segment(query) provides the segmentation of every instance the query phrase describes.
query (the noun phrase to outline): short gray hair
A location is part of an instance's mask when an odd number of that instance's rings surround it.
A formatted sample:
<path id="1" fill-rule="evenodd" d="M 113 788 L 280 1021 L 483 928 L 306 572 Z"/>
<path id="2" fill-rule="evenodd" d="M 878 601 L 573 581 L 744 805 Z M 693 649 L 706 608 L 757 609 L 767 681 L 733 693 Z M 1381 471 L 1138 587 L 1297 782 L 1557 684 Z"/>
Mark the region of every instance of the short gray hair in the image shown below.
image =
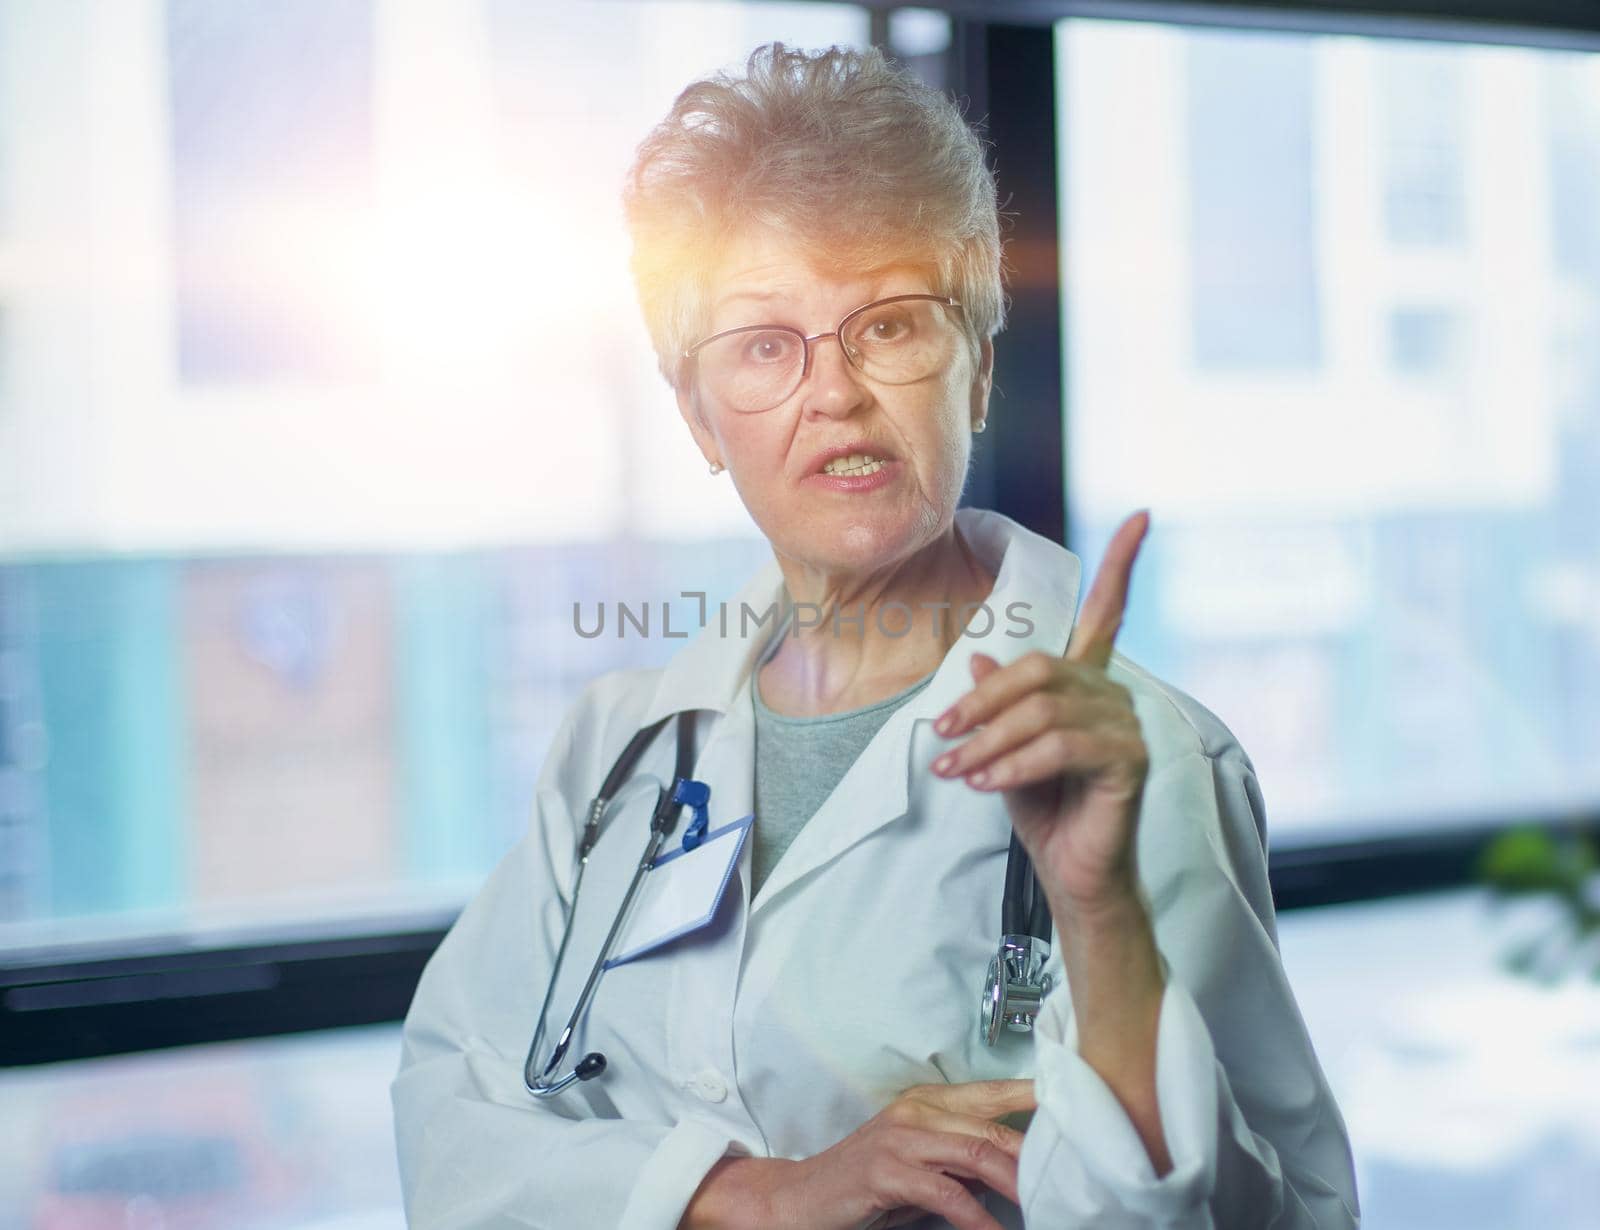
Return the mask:
<path id="1" fill-rule="evenodd" d="M 632 270 L 642 310 L 662 373 L 676 387 L 681 375 L 681 354 L 706 327 L 709 268 L 721 246 L 752 224 L 795 237 L 825 269 L 860 273 L 903 262 L 926 270 L 935 292 L 958 298 L 974 347 L 1004 326 L 1002 255 L 995 181 L 984 159 L 984 144 L 953 101 L 874 49 L 857 50 L 835 46 L 812 54 L 773 42 L 751 52 L 742 79 L 722 72 L 690 84 L 640 146 L 624 186 L 623 201 L 633 243 Z"/>

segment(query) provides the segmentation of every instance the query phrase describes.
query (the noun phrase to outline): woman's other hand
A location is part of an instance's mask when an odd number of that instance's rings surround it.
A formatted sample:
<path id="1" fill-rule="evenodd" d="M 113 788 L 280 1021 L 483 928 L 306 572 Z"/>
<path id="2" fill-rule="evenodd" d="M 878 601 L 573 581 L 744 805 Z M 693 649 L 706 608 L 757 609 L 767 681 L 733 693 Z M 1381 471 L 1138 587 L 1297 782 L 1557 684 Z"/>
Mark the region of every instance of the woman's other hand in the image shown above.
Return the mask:
<path id="1" fill-rule="evenodd" d="M 970 1186 L 978 1183 L 1017 1203 L 1017 1167 L 1024 1133 L 995 1120 L 1036 1106 L 1031 1078 L 917 1086 L 907 1090 L 864 1125 L 828 1149 L 807 1159 L 726 1158 L 714 1165 L 687 1207 L 679 1230 L 784 1230 L 888 1230 L 934 1212 L 962 1230 L 1001 1230 L 999 1223 L 985 1211 Z"/>

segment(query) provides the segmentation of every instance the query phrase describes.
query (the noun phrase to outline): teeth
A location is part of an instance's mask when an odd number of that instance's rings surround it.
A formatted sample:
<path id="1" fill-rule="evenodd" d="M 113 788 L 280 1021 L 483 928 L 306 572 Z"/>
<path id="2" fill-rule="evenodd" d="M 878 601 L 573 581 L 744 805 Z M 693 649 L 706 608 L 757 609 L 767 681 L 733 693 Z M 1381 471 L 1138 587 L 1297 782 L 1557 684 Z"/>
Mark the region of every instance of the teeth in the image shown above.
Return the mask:
<path id="1" fill-rule="evenodd" d="M 847 457 L 836 458 L 824 467 L 824 473 L 855 476 L 872 474 L 883 468 L 884 462 L 869 455 L 854 454 Z"/>

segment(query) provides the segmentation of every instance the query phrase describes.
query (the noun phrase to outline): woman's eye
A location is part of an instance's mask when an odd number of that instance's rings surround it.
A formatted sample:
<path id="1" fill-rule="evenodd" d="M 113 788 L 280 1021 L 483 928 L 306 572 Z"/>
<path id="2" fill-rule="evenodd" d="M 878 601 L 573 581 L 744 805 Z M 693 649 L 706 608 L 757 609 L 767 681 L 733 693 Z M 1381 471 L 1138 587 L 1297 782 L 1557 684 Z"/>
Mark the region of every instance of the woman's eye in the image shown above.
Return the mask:
<path id="1" fill-rule="evenodd" d="M 880 343 L 902 340 L 909 331 L 909 323 L 903 316 L 882 316 L 869 322 L 865 335 L 866 340 Z"/>
<path id="2" fill-rule="evenodd" d="M 758 335 L 749 342 L 744 350 L 747 361 L 762 363 L 769 363 L 782 360 L 787 357 L 792 345 L 786 337 L 768 335 Z"/>

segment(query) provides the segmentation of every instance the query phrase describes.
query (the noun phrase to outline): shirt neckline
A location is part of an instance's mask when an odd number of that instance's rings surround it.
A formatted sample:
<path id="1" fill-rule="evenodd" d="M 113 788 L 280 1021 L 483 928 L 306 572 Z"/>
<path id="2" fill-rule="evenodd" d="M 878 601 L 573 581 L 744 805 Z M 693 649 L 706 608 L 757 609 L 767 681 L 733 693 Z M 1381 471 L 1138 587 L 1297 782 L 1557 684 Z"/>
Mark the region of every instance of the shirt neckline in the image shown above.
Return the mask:
<path id="1" fill-rule="evenodd" d="M 883 708 L 897 705 L 930 683 L 937 672 L 937 667 L 921 679 L 889 697 L 868 705 L 836 713 L 808 716 L 796 716 L 779 714 L 769 708 L 761 697 L 758 683 L 752 690 L 756 711 L 763 720 L 790 725 L 813 725 L 858 718 Z"/>

